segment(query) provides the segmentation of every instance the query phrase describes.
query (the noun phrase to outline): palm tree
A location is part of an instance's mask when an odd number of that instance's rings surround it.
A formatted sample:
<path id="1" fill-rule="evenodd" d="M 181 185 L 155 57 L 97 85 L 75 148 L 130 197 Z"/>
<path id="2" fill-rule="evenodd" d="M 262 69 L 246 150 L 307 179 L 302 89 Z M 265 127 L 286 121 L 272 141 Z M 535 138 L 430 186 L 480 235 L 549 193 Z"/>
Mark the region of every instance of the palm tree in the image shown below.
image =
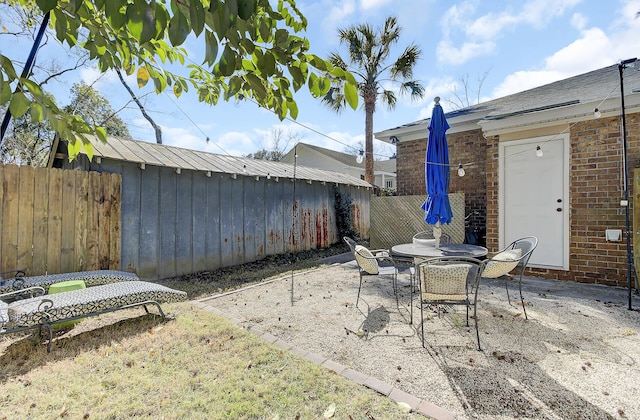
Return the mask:
<path id="1" fill-rule="evenodd" d="M 352 73 L 358 82 L 358 93 L 363 98 L 365 113 L 365 180 L 370 183 L 374 183 L 373 157 L 373 115 L 376 109 L 376 104 L 379 98 L 389 109 L 395 108 L 397 100 L 395 91 L 387 89 L 382 83 L 390 81 L 398 83 L 400 93 L 410 92 L 412 99 L 422 98 L 424 94 L 424 88 L 417 80 L 412 80 L 414 68 L 421 53 L 420 49 L 414 43 L 404 49 L 402 54 L 391 64 L 386 64 L 392 45 L 398 42 L 401 29 L 398 25 L 395 17 L 387 17 L 383 30 L 376 32 L 369 24 L 362 24 L 338 30 L 341 44 L 346 44 L 348 48 L 349 65 L 338 53 L 330 54 L 328 61 L 335 66 Z M 333 85 L 321 100 L 337 113 L 346 107 L 346 100 L 340 85 Z"/>

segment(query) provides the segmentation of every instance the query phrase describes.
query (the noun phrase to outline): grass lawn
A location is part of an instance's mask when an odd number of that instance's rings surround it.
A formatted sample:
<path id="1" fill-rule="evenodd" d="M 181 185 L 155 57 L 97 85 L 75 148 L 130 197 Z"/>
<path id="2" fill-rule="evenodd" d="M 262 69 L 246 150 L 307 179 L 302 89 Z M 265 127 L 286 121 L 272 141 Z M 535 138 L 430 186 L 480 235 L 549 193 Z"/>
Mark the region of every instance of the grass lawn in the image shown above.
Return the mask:
<path id="1" fill-rule="evenodd" d="M 210 312 L 199 310 L 188 302 L 163 306 L 175 319 L 165 323 L 153 315 L 145 315 L 139 308 L 86 319 L 55 341 L 50 354 L 46 354 L 46 346 L 27 336 L 11 335 L 0 337 L 0 418 L 86 418 L 113 419 L 137 417 L 179 419 L 313 419 L 324 418 L 351 419 L 394 419 L 417 418 L 421 416 L 403 413 L 395 403 L 371 390 L 347 380 L 294 354 L 267 343 Z M 200 284 L 193 290 L 199 290 L 204 287 Z"/>

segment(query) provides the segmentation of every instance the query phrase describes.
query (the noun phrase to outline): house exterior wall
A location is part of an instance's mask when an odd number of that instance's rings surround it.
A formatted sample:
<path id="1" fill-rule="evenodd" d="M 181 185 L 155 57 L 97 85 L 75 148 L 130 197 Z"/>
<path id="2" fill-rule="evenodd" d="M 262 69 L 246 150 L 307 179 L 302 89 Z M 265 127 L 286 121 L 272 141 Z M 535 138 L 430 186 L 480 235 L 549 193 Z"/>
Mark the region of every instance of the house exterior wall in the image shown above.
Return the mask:
<path id="1" fill-rule="evenodd" d="M 552 279 L 621 286 L 627 287 L 627 262 L 625 230 L 625 212 L 619 201 L 623 198 L 622 161 L 622 143 L 619 116 L 588 120 L 576 123 L 570 127 L 570 182 L 569 271 L 532 268 L 528 270 L 529 274 Z M 491 251 L 499 250 L 499 164 L 498 155 L 500 138 L 496 136 L 485 139 L 479 129 L 466 132 L 448 135 L 450 161 L 452 165 L 450 192 L 465 192 L 466 215 L 475 210 L 481 214 L 472 218 L 475 223 L 484 225 L 486 232 L 486 246 Z M 424 194 L 424 159 L 426 144 L 425 140 L 400 142 L 397 147 L 398 193 L 404 195 Z M 640 167 L 640 113 L 626 115 L 629 179 L 633 179 L 633 170 Z M 622 229 L 623 235 L 622 242 L 606 242 L 604 229 Z M 455 172 L 457 163 L 476 162 L 473 166 L 465 167 L 466 175 L 461 179 Z M 629 182 L 629 193 L 630 217 L 633 222 L 633 203 L 634 199 L 633 182 Z M 636 232 L 632 225 L 630 233 Z"/>
<path id="2" fill-rule="evenodd" d="M 460 192 L 465 194 L 465 215 L 471 214 L 471 225 L 481 227 L 485 225 L 485 220 L 487 195 L 486 166 L 487 158 L 486 143 L 481 130 L 477 130 L 455 133 L 447 135 L 451 168 L 450 175 L 450 192 Z M 426 151 L 426 138 L 415 141 L 402 141 L 397 146 L 397 186 L 398 195 L 426 195 L 424 159 Z M 458 163 L 473 165 L 465 166 L 466 175 L 462 177 L 457 176 Z"/>
<path id="3" fill-rule="evenodd" d="M 529 273 L 542 277 L 563 280 L 619 286 L 626 286 L 627 265 L 626 238 L 619 242 L 606 242 L 604 229 L 620 229 L 625 232 L 625 213 L 619 202 L 623 198 L 622 161 L 622 145 L 619 116 L 575 123 L 570 130 L 570 228 L 569 271 L 531 268 Z M 491 250 L 498 249 L 498 141 L 498 137 L 487 138 L 487 247 Z M 634 169 L 640 167 L 640 114 L 626 115 L 629 177 Z M 630 214 L 633 214 L 633 183 L 629 183 Z"/>

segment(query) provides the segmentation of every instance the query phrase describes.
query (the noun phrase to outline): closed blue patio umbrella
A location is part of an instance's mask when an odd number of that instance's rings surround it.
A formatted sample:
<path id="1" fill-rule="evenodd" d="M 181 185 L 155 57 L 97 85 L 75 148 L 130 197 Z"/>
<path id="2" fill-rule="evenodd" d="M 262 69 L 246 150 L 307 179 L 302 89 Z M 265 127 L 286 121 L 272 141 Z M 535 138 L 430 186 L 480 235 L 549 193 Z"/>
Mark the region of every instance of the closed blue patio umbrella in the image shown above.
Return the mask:
<path id="1" fill-rule="evenodd" d="M 449 127 L 439 102 L 441 98 L 435 97 L 435 102 L 429 126 L 429 133 L 427 145 L 425 168 L 425 175 L 426 191 L 428 196 L 422 207 L 425 212 L 425 221 L 429 224 L 434 226 L 433 230 L 436 241 L 436 248 L 438 248 L 441 231 L 440 225 L 450 223 L 452 218 L 452 211 L 450 206 L 448 194 L 449 190 L 450 172 L 446 131 Z"/>

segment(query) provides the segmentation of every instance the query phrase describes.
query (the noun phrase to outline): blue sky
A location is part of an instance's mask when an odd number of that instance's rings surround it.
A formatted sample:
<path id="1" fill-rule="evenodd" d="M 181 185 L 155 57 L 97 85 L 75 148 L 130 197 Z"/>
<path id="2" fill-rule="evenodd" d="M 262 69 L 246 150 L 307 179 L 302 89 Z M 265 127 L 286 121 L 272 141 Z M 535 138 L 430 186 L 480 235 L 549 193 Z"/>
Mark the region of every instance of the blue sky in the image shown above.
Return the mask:
<path id="1" fill-rule="evenodd" d="M 640 0 L 493 0 L 489 1 L 381 0 L 298 0 L 297 5 L 309 21 L 305 36 L 310 40 L 312 52 L 323 57 L 336 50 L 346 57 L 345 48 L 339 45 L 336 29 L 364 22 L 379 28 L 388 16 L 396 16 L 402 30 L 395 57 L 411 42 L 421 47 L 422 57 L 413 76 L 425 86 L 426 96 L 417 103 L 401 95 L 394 111 L 379 105 L 374 116 L 374 131 L 380 131 L 428 117 L 435 97 L 440 95 L 445 112 L 455 109 L 455 97 L 465 95 L 461 81 L 467 78 L 472 104 L 480 96 L 481 101 L 492 99 L 614 64 L 623 59 L 640 56 Z M 305 142 L 335 150 L 355 153 L 364 141 L 364 112 L 349 110 L 337 115 L 301 89 L 295 96 L 299 106 L 298 122 L 280 121 L 275 115 L 247 101 L 218 104 L 214 106 L 199 103 L 192 95 L 184 95 L 178 99 L 167 94 L 156 95 L 145 88 L 145 108 L 162 127 L 164 144 L 238 156 L 264 148 L 271 149 L 272 129 L 280 129 Z M 155 141 L 154 131 L 133 105 L 114 74 L 99 75 L 96 69 L 86 68 L 68 76 L 61 83 L 49 86 L 61 104 L 68 104 L 68 90 L 73 83 L 81 79 L 97 88 L 111 103 L 128 126 L 133 137 L 138 140 Z M 26 60 L 28 46 L 2 42 L 7 37 L 0 37 L 0 53 L 20 61 Z M 63 62 L 64 56 L 52 40 L 41 54 L 41 62 L 52 56 Z M 197 63 L 201 62 L 202 41 L 190 40 L 186 46 Z M 374 140 L 377 159 L 394 153 L 391 146 Z M 478 81 L 485 75 L 481 88 Z"/>

